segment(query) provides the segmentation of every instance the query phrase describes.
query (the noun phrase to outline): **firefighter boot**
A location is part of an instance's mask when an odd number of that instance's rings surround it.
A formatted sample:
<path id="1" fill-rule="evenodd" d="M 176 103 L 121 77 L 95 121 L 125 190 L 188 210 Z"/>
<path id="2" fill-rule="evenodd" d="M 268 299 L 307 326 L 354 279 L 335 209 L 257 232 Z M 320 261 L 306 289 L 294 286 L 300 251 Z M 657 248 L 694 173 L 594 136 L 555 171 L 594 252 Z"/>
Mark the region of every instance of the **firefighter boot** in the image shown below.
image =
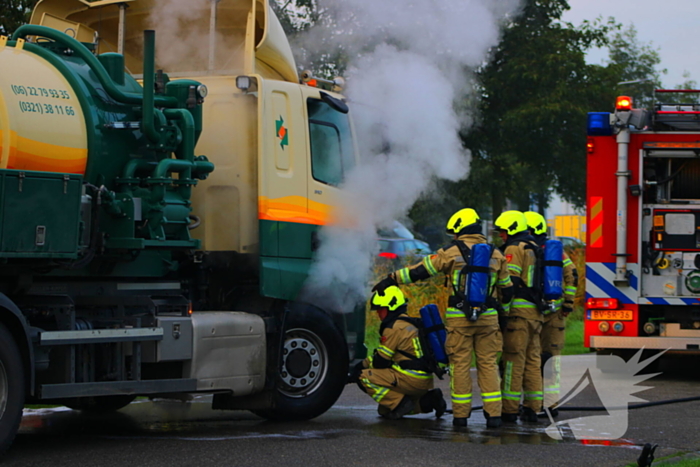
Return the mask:
<path id="1" fill-rule="evenodd" d="M 520 417 L 522 421 L 532 423 L 537 423 L 538 421 L 538 417 L 536 412 L 532 409 L 528 407 L 523 407 L 523 409 L 522 413 Z"/>
<path id="2" fill-rule="evenodd" d="M 518 414 L 503 413 L 501 418 L 503 422 L 512 423 L 516 423 L 518 418 Z"/>
<path id="3" fill-rule="evenodd" d="M 467 427 L 467 418 L 465 417 L 456 417 L 458 418 L 453 418 L 453 426 L 456 427 Z"/>
<path id="4" fill-rule="evenodd" d="M 502 420 L 501 417 L 489 417 L 486 424 L 487 428 L 500 428 L 502 424 Z"/>
<path id="5" fill-rule="evenodd" d="M 410 414 L 414 408 L 414 403 L 409 397 L 405 396 L 404 397 L 397 406 L 397 407 L 387 414 L 386 417 L 391 420 L 397 420 L 403 418 L 403 416 Z"/>
<path id="6" fill-rule="evenodd" d="M 421 398 L 419 402 L 420 406 L 421 412 L 426 413 L 431 413 L 434 409 L 436 418 L 441 418 L 446 410 L 446 404 L 441 389 L 437 388 L 429 391 L 423 396 Z"/>

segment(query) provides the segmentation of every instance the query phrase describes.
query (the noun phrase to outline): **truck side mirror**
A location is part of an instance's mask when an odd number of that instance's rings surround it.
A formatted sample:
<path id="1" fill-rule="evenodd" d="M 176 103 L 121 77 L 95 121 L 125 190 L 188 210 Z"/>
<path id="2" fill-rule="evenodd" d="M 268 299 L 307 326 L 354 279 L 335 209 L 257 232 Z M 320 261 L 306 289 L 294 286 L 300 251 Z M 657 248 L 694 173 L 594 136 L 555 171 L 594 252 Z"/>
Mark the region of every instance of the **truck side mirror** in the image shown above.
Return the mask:
<path id="1" fill-rule="evenodd" d="M 344 114 L 348 113 L 349 109 L 346 103 L 343 101 L 334 97 L 333 97 L 326 93 L 321 91 L 320 94 L 322 100 L 331 106 L 335 110 Z"/>

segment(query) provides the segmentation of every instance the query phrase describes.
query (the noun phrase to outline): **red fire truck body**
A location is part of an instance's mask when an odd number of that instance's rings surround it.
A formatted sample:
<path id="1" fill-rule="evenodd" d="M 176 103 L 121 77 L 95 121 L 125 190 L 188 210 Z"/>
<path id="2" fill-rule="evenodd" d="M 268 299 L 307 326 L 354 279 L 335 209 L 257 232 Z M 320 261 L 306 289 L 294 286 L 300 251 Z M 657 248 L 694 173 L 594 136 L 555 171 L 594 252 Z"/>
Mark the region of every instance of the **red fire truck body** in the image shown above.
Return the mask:
<path id="1" fill-rule="evenodd" d="M 656 105 L 652 111 L 632 109 L 630 98 L 619 98 L 615 113 L 597 112 L 588 115 L 586 274 L 586 297 L 584 346 L 600 350 L 667 349 L 684 352 L 700 350 L 700 108 L 696 105 Z"/>

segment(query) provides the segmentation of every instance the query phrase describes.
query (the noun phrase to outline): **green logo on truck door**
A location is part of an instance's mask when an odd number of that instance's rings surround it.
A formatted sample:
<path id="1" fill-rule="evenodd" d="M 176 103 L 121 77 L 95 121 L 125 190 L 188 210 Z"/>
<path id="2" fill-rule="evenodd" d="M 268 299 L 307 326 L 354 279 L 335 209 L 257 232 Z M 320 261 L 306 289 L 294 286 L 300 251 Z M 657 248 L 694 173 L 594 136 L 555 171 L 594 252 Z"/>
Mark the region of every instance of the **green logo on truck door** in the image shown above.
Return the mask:
<path id="1" fill-rule="evenodd" d="M 287 129 L 284 125 L 284 121 L 281 115 L 280 118 L 276 122 L 276 134 L 280 141 L 280 145 L 283 150 L 288 144 L 288 136 Z"/>

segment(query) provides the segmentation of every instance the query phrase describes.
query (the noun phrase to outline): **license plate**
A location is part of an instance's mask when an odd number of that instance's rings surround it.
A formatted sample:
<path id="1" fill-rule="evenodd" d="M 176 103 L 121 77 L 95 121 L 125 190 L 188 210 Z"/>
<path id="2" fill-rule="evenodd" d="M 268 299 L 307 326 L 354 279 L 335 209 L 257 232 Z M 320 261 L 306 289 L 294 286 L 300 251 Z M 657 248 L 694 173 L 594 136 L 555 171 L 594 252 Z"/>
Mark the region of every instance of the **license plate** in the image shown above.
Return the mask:
<path id="1" fill-rule="evenodd" d="M 587 310 L 587 318 L 590 320 L 610 320 L 629 321 L 633 320 L 633 310 L 607 310 Z"/>

